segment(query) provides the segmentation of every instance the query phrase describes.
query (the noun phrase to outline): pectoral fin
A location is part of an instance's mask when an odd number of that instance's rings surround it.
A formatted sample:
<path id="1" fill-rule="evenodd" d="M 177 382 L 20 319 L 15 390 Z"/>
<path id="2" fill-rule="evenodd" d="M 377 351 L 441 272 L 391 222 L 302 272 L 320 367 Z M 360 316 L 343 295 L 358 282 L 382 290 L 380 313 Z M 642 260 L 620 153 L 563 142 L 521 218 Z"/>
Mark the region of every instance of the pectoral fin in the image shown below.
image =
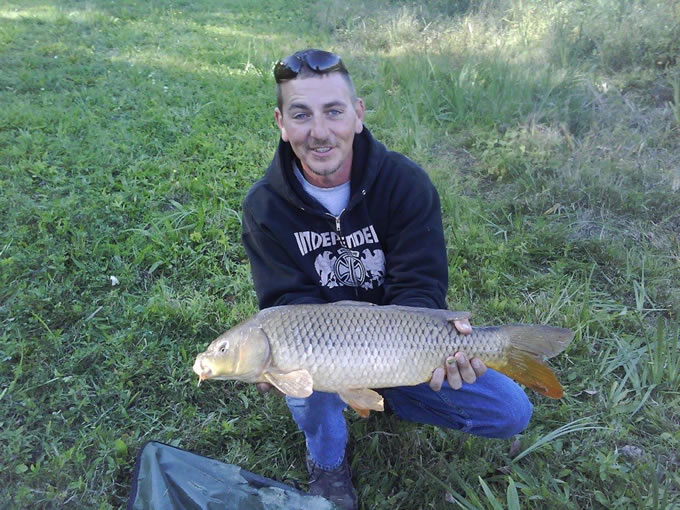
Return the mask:
<path id="1" fill-rule="evenodd" d="M 366 418 L 370 415 L 370 410 L 383 411 L 384 407 L 383 397 L 378 393 L 370 389 L 349 389 L 338 392 L 339 397 L 356 411 L 362 418 Z"/>
<path id="2" fill-rule="evenodd" d="M 311 396 L 313 389 L 313 380 L 311 374 L 306 370 L 296 370 L 294 371 L 285 373 L 280 371 L 270 371 L 266 372 L 262 375 L 265 380 L 287 395 L 298 398 L 305 398 Z"/>

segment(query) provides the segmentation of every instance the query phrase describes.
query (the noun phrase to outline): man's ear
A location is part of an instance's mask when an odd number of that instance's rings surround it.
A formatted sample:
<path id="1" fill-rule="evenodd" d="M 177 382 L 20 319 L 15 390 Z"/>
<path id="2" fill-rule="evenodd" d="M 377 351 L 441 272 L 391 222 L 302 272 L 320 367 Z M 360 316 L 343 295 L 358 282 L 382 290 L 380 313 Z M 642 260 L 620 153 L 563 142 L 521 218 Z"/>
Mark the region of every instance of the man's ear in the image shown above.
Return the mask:
<path id="1" fill-rule="evenodd" d="M 274 111 L 274 114 L 277 125 L 279 128 L 281 132 L 281 138 L 282 138 L 284 142 L 288 142 L 288 136 L 285 128 L 283 122 L 283 115 L 277 106 Z"/>
<path id="2" fill-rule="evenodd" d="M 363 129 L 363 121 L 365 114 L 365 106 L 363 101 L 361 98 L 357 98 L 354 106 L 357 118 L 355 126 L 355 133 L 360 133 Z"/>

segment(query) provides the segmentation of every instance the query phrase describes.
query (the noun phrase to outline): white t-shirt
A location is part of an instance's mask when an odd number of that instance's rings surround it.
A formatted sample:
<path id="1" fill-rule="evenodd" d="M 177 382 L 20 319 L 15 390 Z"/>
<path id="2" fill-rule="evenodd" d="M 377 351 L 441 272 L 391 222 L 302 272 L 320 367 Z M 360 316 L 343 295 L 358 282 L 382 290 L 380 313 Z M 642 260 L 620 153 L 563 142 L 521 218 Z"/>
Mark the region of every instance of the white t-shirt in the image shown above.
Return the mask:
<path id="1" fill-rule="evenodd" d="M 301 184 L 304 190 L 318 201 L 334 216 L 339 216 L 346 207 L 349 201 L 350 195 L 350 181 L 334 187 L 328 188 L 317 187 L 307 181 L 297 166 L 295 161 L 293 164 L 294 173 Z"/>

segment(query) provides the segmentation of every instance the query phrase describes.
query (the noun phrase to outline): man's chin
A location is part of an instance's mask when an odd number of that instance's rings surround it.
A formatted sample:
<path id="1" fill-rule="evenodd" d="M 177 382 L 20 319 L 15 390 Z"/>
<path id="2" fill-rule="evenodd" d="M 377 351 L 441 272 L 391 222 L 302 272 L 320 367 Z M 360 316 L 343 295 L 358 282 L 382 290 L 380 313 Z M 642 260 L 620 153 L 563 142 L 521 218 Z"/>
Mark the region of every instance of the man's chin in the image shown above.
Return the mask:
<path id="1" fill-rule="evenodd" d="M 326 177 L 330 176 L 334 174 L 338 171 L 339 167 L 337 166 L 326 166 L 306 165 L 310 172 L 315 175 L 321 177 Z"/>

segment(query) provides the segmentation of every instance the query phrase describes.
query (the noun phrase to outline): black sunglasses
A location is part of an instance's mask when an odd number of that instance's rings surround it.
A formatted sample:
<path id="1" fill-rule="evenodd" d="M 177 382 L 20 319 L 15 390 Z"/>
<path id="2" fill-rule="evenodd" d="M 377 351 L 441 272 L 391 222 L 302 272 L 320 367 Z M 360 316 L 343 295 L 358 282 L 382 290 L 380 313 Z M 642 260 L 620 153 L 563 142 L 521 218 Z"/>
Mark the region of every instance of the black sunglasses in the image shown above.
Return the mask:
<path id="1" fill-rule="evenodd" d="M 276 83 L 293 79 L 298 75 L 304 65 L 306 65 L 314 72 L 322 74 L 338 71 L 348 74 L 348 72 L 339 56 L 326 51 L 311 49 L 295 53 L 279 61 L 274 68 L 274 75 Z"/>

